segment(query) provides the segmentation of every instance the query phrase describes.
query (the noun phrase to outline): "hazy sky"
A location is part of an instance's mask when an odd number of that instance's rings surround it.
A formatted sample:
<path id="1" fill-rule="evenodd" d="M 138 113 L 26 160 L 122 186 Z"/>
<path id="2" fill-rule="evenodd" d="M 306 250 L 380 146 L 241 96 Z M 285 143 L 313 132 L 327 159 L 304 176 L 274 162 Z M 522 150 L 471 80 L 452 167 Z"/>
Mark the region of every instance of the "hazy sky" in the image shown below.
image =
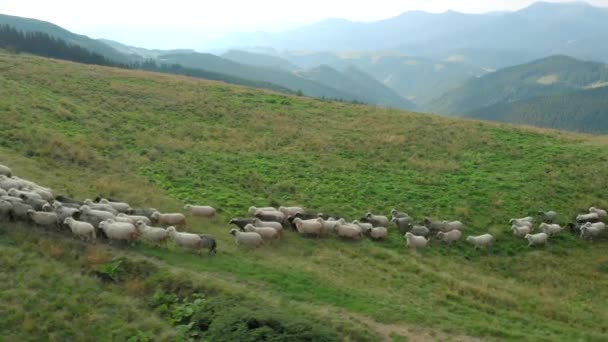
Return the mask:
<path id="1" fill-rule="evenodd" d="M 392 17 L 409 10 L 422 10 L 432 12 L 441 12 L 452 10 L 469 13 L 478 13 L 501 10 L 516 10 L 531 4 L 534 0 L 382 0 L 367 1 L 347 0 L 307 0 L 303 1 L 275 0 L 179 0 L 165 1 L 115 0 L 93 1 L 73 0 L 0 0 L 0 13 L 34 18 L 49 21 L 75 32 L 97 38 L 109 38 L 130 44 L 152 48 L 197 47 L 192 45 L 193 40 L 202 44 L 206 41 L 234 31 L 273 31 L 318 21 L 327 18 L 342 18 L 359 21 L 371 21 Z M 590 0 L 586 2 L 599 6 L 608 6 L 608 0 Z M 560 0 L 551 0 L 555 2 L 567 2 Z"/>

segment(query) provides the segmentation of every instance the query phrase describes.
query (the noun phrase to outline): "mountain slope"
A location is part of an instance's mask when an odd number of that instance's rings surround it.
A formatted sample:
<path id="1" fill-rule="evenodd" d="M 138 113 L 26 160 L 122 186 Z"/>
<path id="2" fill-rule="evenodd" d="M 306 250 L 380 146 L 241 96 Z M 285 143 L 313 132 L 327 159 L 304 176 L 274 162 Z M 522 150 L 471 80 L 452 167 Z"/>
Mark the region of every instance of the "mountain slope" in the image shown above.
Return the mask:
<path id="1" fill-rule="evenodd" d="M 221 55 L 221 57 L 238 63 L 261 67 L 276 68 L 281 69 L 287 71 L 297 69 L 297 67 L 292 64 L 288 61 L 279 57 L 267 55 L 268 54 L 255 53 L 246 51 L 238 50 L 231 50 Z"/>
<path id="2" fill-rule="evenodd" d="M 0 163 L 11 165 L 17 174 L 81 199 L 102 194 L 123 199 L 136 206 L 153 206 L 167 212 L 181 211 L 185 202 L 215 205 L 221 212 L 215 221 L 188 217 L 188 231 L 215 235 L 220 249 L 214 257 L 200 256 L 173 246 L 159 248 L 142 243 L 135 246 L 89 246 L 71 241 L 66 232 L 49 232 L 31 227 L 0 226 L 0 259 L 4 265 L 2 277 L 0 334 L 7 339 L 79 338 L 64 328 L 67 316 L 99 339 L 128 339 L 128 332 L 167 340 L 194 326 L 196 338 L 215 340 L 241 332 L 245 341 L 270 330 L 253 329 L 263 323 L 311 333 L 331 330 L 335 340 L 470 340 L 470 336 L 486 340 L 606 340 L 608 292 L 608 262 L 605 239 L 588 243 L 565 231 L 543 248 L 531 248 L 508 230 L 507 219 L 550 208 L 559 212 L 561 225 L 590 206 L 607 207 L 608 151 L 606 139 L 324 101 L 170 75 L 82 65 L 28 56 L 0 54 L 2 68 L 0 107 Z M 394 206 L 417 218 L 458 219 L 466 223 L 466 235 L 492 232 L 498 239 L 492 251 L 477 251 L 463 241 L 447 246 L 433 240 L 428 248 L 417 252 L 405 249 L 403 237 L 391 226 L 387 241 L 343 241 L 334 236 L 309 240 L 287 230 L 282 240 L 254 250 L 238 248 L 229 232 L 229 218 L 246 214 L 248 206 L 295 204 L 353 219 L 368 211 L 387 214 Z M 93 275 L 93 270 L 108 272 L 123 257 L 122 280 L 105 284 Z M 192 303 L 191 293 L 203 292 L 203 308 Z M 56 306 L 58 296 L 67 300 L 66 305 Z M 46 309 L 33 316 L 31 306 Z M 180 325 L 169 331 L 167 323 Z"/>
<path id="3" fill-rule="evenodd" d="M 502 103 L 476 110 L 468 117 L 480 119 L 505 122 L 574 131 L 593 133 L 608 134 L 608 82 L 603 87 L 569 93 L 539 97 L 507 104 Z"/>
<path id="4" fill-rule="evenodd" d="M 500 103 L 510 103 L 540 96 L 564 93 L 582 89 L 604 82 L 608 82 L 608 65 L 601 63 L 580 61 L 566 56 L 552 56 L 529 63 L 503 69 L 469 81 L 461 87 L 447 93 L 435 100 L 431 101 L 424 109 L 437 113 L 457 115 L 467 115 L 478 109 Z"/>

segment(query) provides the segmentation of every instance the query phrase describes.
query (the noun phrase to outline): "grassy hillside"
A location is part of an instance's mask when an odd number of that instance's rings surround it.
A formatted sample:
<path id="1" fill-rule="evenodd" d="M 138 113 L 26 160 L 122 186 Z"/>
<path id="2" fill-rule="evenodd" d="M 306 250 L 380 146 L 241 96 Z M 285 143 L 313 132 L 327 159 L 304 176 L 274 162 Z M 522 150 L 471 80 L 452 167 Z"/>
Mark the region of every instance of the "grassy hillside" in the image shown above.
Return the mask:
<path id="1" fill-rule="evenodd" d="M 507 122 L 574 131 L 604 134 L 608 133 L 608 87 L 603 87 L 564 94 L 545 96 L 507 104 L 503 103 L 477 110 L 469 117 L 480 119 Z"/>
<path id="2" fill-rule="evenodd" d="M 479 109 L 501 103 L 510 103 L 547 95 L 561 94 L 592 87 L 596 85 L 608 82 L 608 65 L 601 63 L 580 61 L 566 56 L 552 56 L 529 63 L 502 69 L 475 79 L 472 79 L 462 86 L 447 93 L 437 99 L 430 102 L 424 109 L 437 113 L 460 115 L 468 115 Z"/>
<path id="3" fill-rule="evenodd" d="M 606 139 L 336 103 L 331 103 L 176 76 L 80 65 L 31 57 L 0 54 L 0 117 L 0 163 L 11 165 L 16 173 L 67 194 L 84 198 L 102 193 L 120 198 L 138 206 L 149 205 L 168 211 L 179 210 L 186 200 L 220 207 L 222 216 L 213 222 L 190 219 L 189 230 L 216 235 L 220 247 L 217 256 L 201 258 L 171 246 L 168 250 L 142 245 L 98 250 L 26 227 L 1 226 L 0 235 L 1 263 L 12 265 L 3 272 L 2 291 L 23 296 L 24 302 L 9 302 L 14 311 L 0 329 L 2 338 L 36 338 L 51 333 L 67 339 L 63 322 L 76 315 L 85 324 L 84 330 L 96 336 L 121 339 L 125 336 L 172 336 L 197 332 L 182 322 L 193 322 L 184 306 L 194 305 L 198 330 L 212 322 L 205 336 L 231 336 L 223 328 L 248 322 L 281 322 L 292 331 L 316 333 L 329 339 L 466 340 L 479 336 L 485 340 L 606 340 L 608 265 L 605 240 L 590 244 L 566 233 L 552 240 L 545 249 L 531 249 L 508 232 L 507 219 L 550 208 L 558 211 L 564 224 L 575 212 L 593 205 L 607 208 L 608 152 Z M 402 237 L 393 230 L 388 241 L 349 243 L 335 238 L 303 239 L 290 231 L 282 242 L 253 251 L 236 248 L 225 222 L 233 215 L 244 215 L 249 205 L 279 204 L 298 204 L 355 219 L 368 210 L 386 213 L 395 206 L 420 219 L 425 215 L 435 218 L 463 220 L 472 234 L 491 231 L 499 240 L 492 252 L 476 251 L 462 241 L 449 248 L 433 241 L 430 248 L 419 252 L 406 251 Z M 119 281 L 107 284 L 95 279 L 93 271 L 106 270 L 116 257 L 123 258 L 126 265 Z M 34 299 L 45 302 L 46 326 L 28 315 Z M 121 330 L 114 335 L 98 322 L 116 319 Z M 203 304 L 184 294 L 205 293 Z M 56 292 L 57 288 L 76 287 L 76 292 Z M 180 296 L 179 301 L 168 298 L 172 292 Z M 35 276 L 48 280 L 42 285 Z"/>

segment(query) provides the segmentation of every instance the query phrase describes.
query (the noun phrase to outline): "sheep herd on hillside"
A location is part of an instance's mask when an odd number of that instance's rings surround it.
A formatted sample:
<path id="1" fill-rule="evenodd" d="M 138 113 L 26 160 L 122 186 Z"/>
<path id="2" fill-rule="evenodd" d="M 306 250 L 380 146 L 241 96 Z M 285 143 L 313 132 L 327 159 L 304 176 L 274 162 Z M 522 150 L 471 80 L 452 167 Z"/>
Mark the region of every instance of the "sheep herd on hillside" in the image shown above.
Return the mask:
<path id="1" fill-rule="evenodd" d="M 127 203 L 115 199 L 98 197 L 93 200 L 87 199 L 81 201 L 62 196 L 55 196 L 52 190 L 25 179 L 14 176 L 9 167 L 0 164 L 0 220 L 8 219 L 30 223 L 43 227 L 69 230 L 75 236 L 90 243 L 101 237 L 110 240 L 133 242 L 138 240 L 157 245 L 164 245 L 170 239 L 178 246 L 194 250 L 200 254 L 204 249 L 214 254 L 217 250 L 217 240 L 211 235 L 186 232 L 186 216 L 182 213 L 162 213 L 153 208 L 133 208 Z M 334 235 L 347 240 L 360 240 L 366 236 L 373 240 L 383 240 L 387 238 L 391 222 L 406 241 L 406 246 L 413 249 L 426 248 L 432 236 L 442 243 L 451 244 L 462 239 L 465 226 L 461 221 L 433 221 L 426 217 L 421 224 L 416 224 L 414 219 L 406 213 L 393 209 L 390 217 L 369 212 L 360 219 L 349 222 L 345 219 L 308 211 L 301 207 L 269 207 L 249 207 L 249 217 L 238 217 L 230 219 L 229 224 L 239 228 L 229 230 L 237 245 L 256 248 L 281 239 L 285 230 L 290 228 L 302 236 L 319 238 Z M 556 223 L 558 214 L 554 211 L 538 212 L 540 222 L 537 233 L 534 227 L 535 217 L 512 218 L 509 222 L 513 235 L 527 241 L 529 246 L 543 246 L 552 237 L 562 232 L 564 227 Z M 588 213 L 579 214 L 567 227 L 582 238 L 592 240 L 605 234 L 606 210 L 590 207 Z M 214 218 L 217 210 L 210 206 L 186 204 L 183 209 L 193 217 Z M 465 240 L 475 248 L 490 248 L 496 241 L 492 234 L 487 233 L 476 236 L 467 236 Z"/>

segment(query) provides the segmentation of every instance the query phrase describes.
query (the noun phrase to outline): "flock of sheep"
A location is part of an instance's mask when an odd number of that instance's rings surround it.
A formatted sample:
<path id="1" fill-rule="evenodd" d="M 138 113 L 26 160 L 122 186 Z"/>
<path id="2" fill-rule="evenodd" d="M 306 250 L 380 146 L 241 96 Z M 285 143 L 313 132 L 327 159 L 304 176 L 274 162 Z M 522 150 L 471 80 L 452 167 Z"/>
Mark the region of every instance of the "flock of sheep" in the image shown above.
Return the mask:
<path id="1" fill-rule="evenodd" d="M 63 196 L 54 196 L 52 190 L 30 181 L 14 176 L 10 168 L 0 164 L 0 219 L 19 220 L 46 227 L 66 227 L 76 236 L 86 241 L 94 241 L 101 235 L 108 239 L 131 242 L 141 240 L 160 246 L 171 239 L 179 246 L 195 250 L 200 254 L 205 248 L 211 253 L 217 252 L 217 242 L 212 235 L 190 233 L 176 230 L 186 228 L 186 216 L 181 213 L 162 213 L 153 208 L 132 208 L 128 203 L 99 197 L 93 200 L 80 201 Z M 393 223 L 406 240 L 406 246 L 415 249 L 427 247 L 431 237 L 435 236 L 438 240 L 449 244 L 461 240 L 465 226 L 461 221 L 433 221 L 427 218 L 419 226 L 409 214 L 393 209 L 390 217 L 368 213 L 358 220 L 348 222 L 343 218 L 337 218 L 318 213 L 312 213 L 301 207 L 249 207 L 249 217 L 231 219 L 229 223 L 238 227 L 230 231 L 237 245 L 259 247 L 270 241 L 281 239 L 285 227 L 290 227 L 302 236 L 323 237 L 332 234 L 344 239 L 359 240 L 366 236 L 376 240 L 383 240 L 388 236 L 389 223 Z M 561 232 L 564 228 L 556 223 L 557 212 L 539 212 L 541 222 L 538 227 L 540 232 L 534 233 L 534 217 L 513 218 L 509 221 L 513 235 L 527 240 L 529 246 L 538 246 L 546 244 L 549 238 Z M 607 218 L 606 210 L 591 207 L 588 213 L 578 215 L 573 223 L 568 224 L 569 229 L 586 239 L 598 238 L 604 233 L 606 226 L 602 221 Z M 465 240 L 477 248 L 490 248 L 495 242 L 495 237 L 489 233 L 476 236 L 467 236 Z M 187 205 L 183 207 L 193 216 L 210 218 L 216 216 L 216 210 L 210 206 Z"/>

